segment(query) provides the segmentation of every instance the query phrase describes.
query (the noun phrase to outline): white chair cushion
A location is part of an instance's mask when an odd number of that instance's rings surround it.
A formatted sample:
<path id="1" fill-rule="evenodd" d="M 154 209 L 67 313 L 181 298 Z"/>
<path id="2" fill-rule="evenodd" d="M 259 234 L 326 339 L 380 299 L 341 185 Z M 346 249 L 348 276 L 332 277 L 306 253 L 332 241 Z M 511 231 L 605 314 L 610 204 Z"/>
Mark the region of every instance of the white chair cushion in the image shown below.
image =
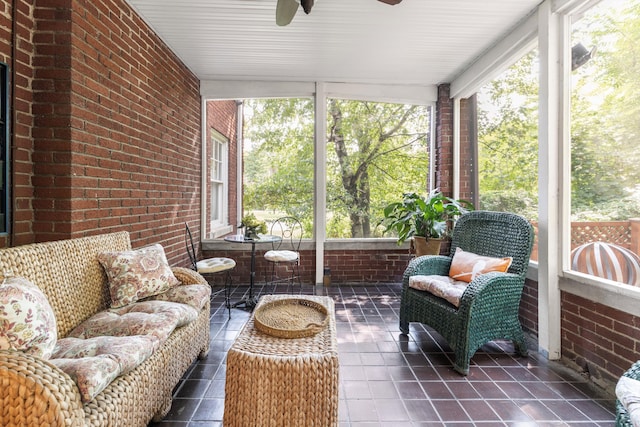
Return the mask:
<path id="1" fill-rule="evenodd" d="M 426 291 L 438 297 L 443 298 L 452 304 L 456 307 L 459 307 L 461 298 L 468 285 L 468 282 L 456 280 L 448 276 L 432 275 L 416 275 L 409 277 L 409 287 L 417 290 Z"/>
<path id="2" fill-rule="evenodd" d="M 196 266 L 199 273 L 214 273 L 222 271 L 230 270 L 236 266 L 236 262 L 232 259 L 223 257 L 216 257 L 202 260 L 197 262 Z"/>
<path id="3" fill-rule="evenodd" d="M 292 262 L 298 260 L 299 256 L 298 252 L 287 250 L 271 250 L 266 252 L 264 256 L 267 261 L 274 262 Z"/>

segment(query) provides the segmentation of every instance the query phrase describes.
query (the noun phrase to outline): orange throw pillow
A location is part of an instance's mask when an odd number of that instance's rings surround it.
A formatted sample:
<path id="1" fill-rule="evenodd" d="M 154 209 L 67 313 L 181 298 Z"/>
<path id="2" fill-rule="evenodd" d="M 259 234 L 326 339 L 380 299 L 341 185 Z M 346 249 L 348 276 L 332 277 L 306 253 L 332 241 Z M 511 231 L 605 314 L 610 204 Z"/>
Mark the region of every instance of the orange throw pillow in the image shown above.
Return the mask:
<path id="1" fill-rule="evenodd" d="M 490 272 L 506 272 L 510 266 L 512 261 L 512 257 L 496 258 L 478 255 L 470 252 L 466 252 L 457 247 L 449 271 L 449 276 L 453 279 L 467 282 L 471 282 L 478 275 Z"/>

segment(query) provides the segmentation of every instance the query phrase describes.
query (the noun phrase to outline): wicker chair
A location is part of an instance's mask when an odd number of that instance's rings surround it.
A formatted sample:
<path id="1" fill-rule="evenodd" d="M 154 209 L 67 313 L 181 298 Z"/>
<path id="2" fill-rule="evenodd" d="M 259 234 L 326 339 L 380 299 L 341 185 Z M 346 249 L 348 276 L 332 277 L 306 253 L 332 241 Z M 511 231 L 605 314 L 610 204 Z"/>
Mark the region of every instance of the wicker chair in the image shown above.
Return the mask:
<path id="1" fill-rule="evenodd" d="M 400 312 L 400 330 L 405 334 L 409 334 L 409 322 L 419 322 L 429 325 L 444 337 L 455 353 L 454 369 L 464 375 L 468 375 L 470 359 L 479 347 L 494 339 L 509 339 L 513 341 L 518 355 L 527 356 L 527 347 L 518 315 L 520 300 L 533 243 L 534 233 L 531 224 L 524 218 L 515 214 L 499 212 L 474 211 L 460 217 L 453 230 L 450 256 L 423 256 L 412 259 L 404 273 Z M 513 262 L 506 273 L 493 272 L 480 275 L 470 282 L 461 298 L 458 309 L 444 299 L 430 293 L 409 288 L 409 277 L 415 275 L 447 275 L 456 247 L 475 254 L 493 257 L 513 257 Z"/>
<path id="2" fill-rule="evenodd" d="M 616 398 L 616 427 L 634 427 L 629 413 L 620 400 Z M 640 380 L 640 361 L 636 361 L 622 376 L 637 380 Z"/>

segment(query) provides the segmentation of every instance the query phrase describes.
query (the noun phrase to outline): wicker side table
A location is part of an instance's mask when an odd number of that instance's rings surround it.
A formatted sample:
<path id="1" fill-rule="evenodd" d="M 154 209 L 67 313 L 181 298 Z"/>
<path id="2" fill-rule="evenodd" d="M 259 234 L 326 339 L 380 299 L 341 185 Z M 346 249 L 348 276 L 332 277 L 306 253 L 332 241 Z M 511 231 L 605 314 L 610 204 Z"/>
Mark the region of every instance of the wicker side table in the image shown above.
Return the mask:
<path id="1" fill-rule="evenodd" d="M 277 427 L 292 426 L 337 426 L 338 416 L 338 373 L 339 369 L 336 334 L 334 304 L 329 297 L 303 296 L 326 306 L 330 321 L 324 330 L 311 337 L 293 339 L 272 337 L 255 329 L 253 314 L 228 352 L 225 391 L 224 427 L 269 426 Z M 262 304 L 281 298 L 295 298 L 301 295 L 268 295 L 261 298 L 256 309 Z"/>

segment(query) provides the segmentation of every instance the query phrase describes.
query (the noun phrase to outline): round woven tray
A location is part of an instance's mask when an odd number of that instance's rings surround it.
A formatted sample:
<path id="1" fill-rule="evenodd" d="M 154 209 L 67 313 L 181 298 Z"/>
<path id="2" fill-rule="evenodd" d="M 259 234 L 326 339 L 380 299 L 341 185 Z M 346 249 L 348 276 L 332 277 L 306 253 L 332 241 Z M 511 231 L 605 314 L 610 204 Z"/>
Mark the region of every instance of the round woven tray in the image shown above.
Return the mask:
<path id="1" fill-rule="evenodd" d="M 254 325 L 257 330 L 269 335 L 281 338 L 297 338 L 313 336 L 325 328 L 328 322 L 328 312 L 325 306 L 317 302 L 308 299 L 300 298 L 287 298 L 269 302 L 261 305 L 254 313 Z"/>

